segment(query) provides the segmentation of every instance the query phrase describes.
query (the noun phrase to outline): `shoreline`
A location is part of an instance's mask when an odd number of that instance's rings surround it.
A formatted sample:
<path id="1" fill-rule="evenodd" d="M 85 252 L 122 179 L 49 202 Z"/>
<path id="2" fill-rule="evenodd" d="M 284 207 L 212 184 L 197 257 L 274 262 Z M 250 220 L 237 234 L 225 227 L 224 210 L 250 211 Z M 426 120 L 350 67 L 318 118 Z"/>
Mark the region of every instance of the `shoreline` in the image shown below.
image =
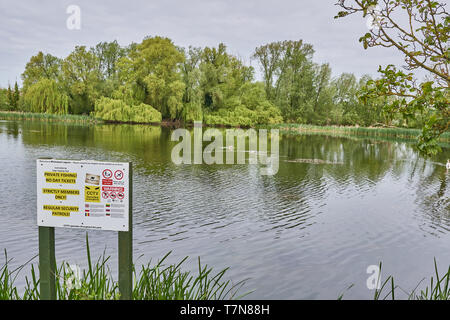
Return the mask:
<path id="1" fill-rule="evenodd" d="M 339 136 L 360 136 L 384 138 L 394 138 L 410 140 L 415 140 L 421 133 L 420 129 L 393 127 L 370 127 L 348 126 L 324 126 L 301 124 L 282 123 L 280 124 L 268 124 L 255 126 L 254 129 L 279 129 L 281 133 L 297 135 L 308 134 L 319 134 Z M 66 122 L 90 124 L 129 124 L 158 126 L 172 128 L 190 128 L 194 127 L 194 123 L 185 123 L 179 120 L 175 121 L 168 120 L 164 120 L 158 123 L 138 123 L 104 120 L 85 115 L 62 115 L 9 111 L 0 111 L 0 120 L 42 121 L 53 122 Z M 211 125 L 203 123 L 202 127 L 221 128 L 239 128 L 248 129 L 249 127 L 243 126 Z M 446 132 L 437 140 L 440 142 L 450 142 L 450 132 Z"/>

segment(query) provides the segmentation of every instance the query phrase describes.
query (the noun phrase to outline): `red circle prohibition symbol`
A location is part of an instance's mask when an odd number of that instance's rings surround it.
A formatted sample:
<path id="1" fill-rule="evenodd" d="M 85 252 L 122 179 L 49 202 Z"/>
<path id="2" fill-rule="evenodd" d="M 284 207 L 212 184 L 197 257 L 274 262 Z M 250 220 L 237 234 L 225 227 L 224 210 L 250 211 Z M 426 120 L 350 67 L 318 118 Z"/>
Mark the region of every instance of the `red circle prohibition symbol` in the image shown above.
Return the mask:
<path id="1" fill-rule="evenodd" d="M 115 199 L 116 197 L 116 193 L 115 192 L 111 192 L 109 196 L 110 196 L 111 199 Z"/>
<path id="2" fill-rule="evenodd" d="M 108 192 L 104 191 L 102 194 L 102 197 L 105 199 L 107 199 L 109 196 Z"/>
<path id="3" fill-rule="evenodd" d="M 117 196 L 120 200 L 124 199 L 124 193 L 123 192 L 119 192 L 117 195 Z"/>
<path id="4" fill-rule="evenodd" d="M 104 169 L 102 173 L 103 177 L 107 179 L 112 177 L 112 171 L 109 169 Z"/>
<path id="5" fill-rule="evenodd" d="M 121 170 L 117 170 L 114 172 L 114 176 L 116 180 L 122 180 L 123 176 L 123 172 Z"/>

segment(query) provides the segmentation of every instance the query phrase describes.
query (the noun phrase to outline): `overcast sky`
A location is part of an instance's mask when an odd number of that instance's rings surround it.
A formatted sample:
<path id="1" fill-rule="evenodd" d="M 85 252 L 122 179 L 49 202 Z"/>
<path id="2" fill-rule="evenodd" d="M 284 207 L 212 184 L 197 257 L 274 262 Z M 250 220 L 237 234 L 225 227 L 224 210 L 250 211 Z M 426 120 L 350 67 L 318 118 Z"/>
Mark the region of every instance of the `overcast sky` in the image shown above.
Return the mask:
<path id="1" fill-rule="evenodd" d="M 4 87 L 17 80 L 21 82 L 21 74 L 30 57 L 40 51 L 62 57 L 67 56 L 76 45 L 93 46 L 99 42 L 116 40 L 122 45 L 127 45 L 132 42 L 140 42 L 144 37 L 157 35 L 169 37 L 179 46 L 216 46 L 221 42 L 225 43 L 231 53 L 238 55 L 247 63 L 257 67 L 256 62 L 249 60 L 255 47 L 272 41 L 301 39 L 313 45 L 315 50 L 314 61 L 319 63 L 330 62 L 335 77 L 343 72 L 352 72 L 359 76 L 366 73 L 375 76 L 379 65 L 392 63 L 401 64 L 400 56 L 393 49 L 375 48 L 364 50 L 358 40 L 360 36 L 367 32 L 366 20 L 359 16 L 352 16 L 337 20 L 332 17 L 339 11 L 334 0 L 166 0 L 91 1 L 83 0 L 41 0 L 37 1 L 25 0 L 0 0 L 0 86 Z M 81 10 L 81 30 L 69 30 L 65 24 L 70 15 L 66 13 L 68 5 L 77 5 Z"/>

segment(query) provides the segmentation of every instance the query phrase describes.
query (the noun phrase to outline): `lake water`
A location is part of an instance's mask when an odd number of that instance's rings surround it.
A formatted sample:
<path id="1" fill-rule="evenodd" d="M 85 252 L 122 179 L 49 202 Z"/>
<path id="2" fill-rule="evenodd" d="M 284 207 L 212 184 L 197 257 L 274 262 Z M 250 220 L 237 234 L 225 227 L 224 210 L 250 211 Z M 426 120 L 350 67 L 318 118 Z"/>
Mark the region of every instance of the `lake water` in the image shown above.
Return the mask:
<path id="1" fill-rule="evenodd" d="M 160 259 L 171 250 L 168 262 L 177 262 L 188 255 L 185 270 L 196 270 L 197 257 L 217 271 L 229 266 L 228 278 L 238 281 L 249 277 L 242 292 L 253 290 L 248 299 L 335 299 L 345 291 L 344 298 L 370 299 L 374 292 L 366 287 L 367 266 L 383 263 L 382 278 L 393 274 L 398 285 L 406 291 L 412 290 L 422 278 L 434 275 L 434 256 L 443 272 L 450 264 L 450 174 L 446 173 L 445 162 L 450 156 L 450 149 L 427 161 L 419 156 L 407 142 L 309 135 L 281 137 L 279 172 L 272 176 L 261 176 L 258 164 L 222 165 L 175 165 L 171 160 L 171 151 L 176 142 L 170 142 L 171 130 L 154 126 L 108 125 L 89 126 L 27 122 L 1 121 L 0 126 L 0 180 L 2 196 L 0 202 L 0 249 L 6 248 L 13 265 L 20 265 L 38 253 L 36 217 L 36 173 L 35 162 L 37 158 L 114 160 L 133 162 L 134 178 L 134 258 L 137 265 Z M 56 229 L 56 248 L 57 262 L 63 260 L 85 266 L 85 230 Z M 108 231 L 89 231 L 90 244 L 95 257 L 104 252 L 111 255 L 111 272 L 117 272 L 117 233 Z M 291 161 L 297 159 L 320 159 L 328 162 L 324 164 Z M 23 285 L 23 279 L 19 276 L 17 285 Z"/>

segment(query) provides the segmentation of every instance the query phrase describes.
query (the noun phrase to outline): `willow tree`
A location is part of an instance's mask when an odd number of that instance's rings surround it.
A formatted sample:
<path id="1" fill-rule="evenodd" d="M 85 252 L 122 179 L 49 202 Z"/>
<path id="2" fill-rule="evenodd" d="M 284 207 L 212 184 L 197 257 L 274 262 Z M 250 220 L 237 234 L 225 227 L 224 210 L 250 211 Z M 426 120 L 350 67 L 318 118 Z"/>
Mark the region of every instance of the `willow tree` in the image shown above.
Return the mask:
<path id="1" fill-rule="evenodd" d="M 68 96 L 62 92 L 55 81 L 50 79 L 43 78 L 30 86 L 24 95 L 24 102 L 25 108 L 29 111 L 37 113 L 43 113 L 58 114 L 60 115 L 68 113 Z"/>
<path id="2" fill-rule="evenodd" d="M 418 142 L 418 148 L 424 155 L 431 155 L 437 153 L 440 149 L 437 143 L 438 137 L 449 129 L 450 119 L 450 78 L 449 73 L 450 51 L 449 45 L 450 23 L 450 18 L 445 8 L 446 4 L 429 0 L 339 0 L 337 5 L 344 9 L 337 14 L 336 18 L 340 18 L 350 15 L 360 13 L 363 17 L 372 21 L 371 29 L 359 39 L 365 49 L 373 47 L 381 47 L 398 50 L 403 56 L 406 65 L 401 68 L 391 65 L 384 67 L 378 67 L 382 77 L 377 80 L 369 80 L 364 90 L 363 99 L 379 96 L 388 97 L 397 97 L 386 106 L 386 111 L 393 114 L 399 113 L 407 118 L 414 118 L 418 114 L 425 115 L 425 121 L 422 132 Z M 425 77 L 420 76 L 424 73 Z"/>
<path id="3" fill-rule="evenodd" d="M 98 59 L 92 51 L 87 50 L 85 46 L 76 46 L 73 52 L 72 52 L 63 60 L 62 65 L 63 80 L 62 84 L 65 90 L 68 94 L 70 98 L 70 112 L 76 114 L 89 114 L 94 108 L 95 101 L 100 95 L 101 76 L 98 67 Z"/>
<path id="4" fill-rule="evenodd" d="M 119 70 L 119 76 L 122 83 L 133 91 L 133 95 L 136 104 L 143 103 L 151 106 L 160 111 L 164 118 L 169 119 L 178 119 L 182 118 L 183 112 L 183 105 L 182 101 L 185 90 L 185 86 L 180 75 L 179 71 L 181 64 L 184 60 L 184 55 L 175 46 L 170 39 L 161 37 L 149 37 L 144 39 L 141 43 L 131 47 L 127 56 L 119 60 L 118 64 Z"/>

